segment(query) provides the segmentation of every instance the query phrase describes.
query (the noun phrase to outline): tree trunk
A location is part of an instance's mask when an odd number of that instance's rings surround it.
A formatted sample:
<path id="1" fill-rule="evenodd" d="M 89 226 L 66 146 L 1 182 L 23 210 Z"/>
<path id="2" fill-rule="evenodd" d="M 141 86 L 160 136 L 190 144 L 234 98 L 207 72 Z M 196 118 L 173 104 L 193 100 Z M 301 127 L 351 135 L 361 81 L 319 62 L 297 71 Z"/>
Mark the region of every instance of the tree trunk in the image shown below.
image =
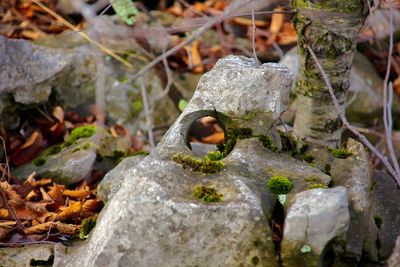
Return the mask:
<path id="1" fill-rule="evenodd" d="M 339 144 L 342 131 L 342 126 L 323 79 L 310 54 L 304 46 L 306 44 L 312 48 L 329 77 L 338 100 L 344 110 L 345 96 L 349 86 L 349 77 L 357 42 L 357 38 L 360 30 L 368 13 L 368 0 L 292 0 L 296 13 L 294 17 L 294 21 L 298 37 L 298 46 L 299 64 L 298 77 L 296 83 L 297 105 L 297 112 L 294 127 L 294 134 L 309 143 L 318 145 L 335 147 Z"/>

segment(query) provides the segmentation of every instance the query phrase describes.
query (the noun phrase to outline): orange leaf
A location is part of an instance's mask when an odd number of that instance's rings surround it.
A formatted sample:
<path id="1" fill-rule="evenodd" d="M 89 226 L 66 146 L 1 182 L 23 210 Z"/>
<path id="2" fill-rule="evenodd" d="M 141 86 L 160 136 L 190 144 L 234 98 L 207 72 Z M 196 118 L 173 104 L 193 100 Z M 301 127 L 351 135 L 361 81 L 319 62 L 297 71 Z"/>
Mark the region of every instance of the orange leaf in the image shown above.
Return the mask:
<path id="1" fill-rule="evenodd" d="M 36 234 L 40 234 L 47 233 L 51 227 L 51 229 L 56 229 L 59 233 L 71 235 L 77 234 L 80 228 L 80 225 L 67 224 L 59 222 L 46 222 L 44 223 L 38 224 L 24 229 L 24 233 L 28 235 Z"/>
<path id="2" fill-rule="evenodd" d="M 0 219 L 8 219 L 9 217 L 9 213 L 8 209 L 0 209 Z"/>
<path id="3" fill-rule="evenodd" d="M 37 212 L 26 206 L 14 206 L 15 213 L 18 219 L 23 220 L 32 220 L 37 218 L 41 216 L 41 212 Z"/>
<path id="4" fill-rule="evenodd" d="M 6 192 L 8 199 L 12 201 L 18 205 L 22 205 L 24 202 L 22 198 L 20 196 L 12 187 L 7 181 L 3 181 L 5 182 L 0 182 L 0 185 L 2 189 Z"/>
<path id="5" fill-rule="evenodd" d="M 47 207 L 48 203 L 38 202 L 26 202 L 25 205 L 32 210 L 38 212 L 47 212 L 46 205 Z"/>
<path id="6" fill-rule="evenodd" d="M 32 201 L 32 200 L 37 198 L 38 196 L 38 195 L 33 189 L 32 192 L 31 190 L 25 198 L 26 201 Z"/>
<path id="7" fill-rule="evenodd" d="M 249 19 L 237 17 L 237 18 L 232 19 L 232 23 L 233 22 L 236 24 L 244 26 L 252 26 L 253 24 L 253 23 L 252 19 Z M 264 27 L 268 26 L 268 23 L 264 21 L 256 20 L 255 19 L 254 23 L 256 27 Z"/>
<path id="8" fill-rule="evenodd" d="M 37 181 L 34 180 L 29 183 L 34 187 L 41 187 L 52 183 L 52 179 L 48 178 L 44 178 L 42 179 L 41 179 Z"/>
<path id="9" fill-rule="evenodd" d="M 51 225 L 53 228 L 52 222 L 45 222 L 45 223 L 34 225 L 30 227 L 28 227 L 24 229 L 24 233 L 27 235 L 36 234 L 47 233 Z"/>
<path id="10" fill-rule="evenodd" d="M 209 136 L 202 138 L 202 140 L 204 143 L 213 144 L 219 144 L 223 142 L 224 140 L 224 132 L 218 132 Z"/>
<path id="11" fill-rule="evenodd" d="M 67 224 L 59 222 L 57 222 L 56 225 L 57 230 L 62 234 L 74 235 L 78 233 L 80 229 L 80 225 Z"/>
<path id="12" fill-rule="evenodd" d="M 82 208 L 82 212 L 92 212 L 97 211 L 103 206 L 103 202 L 96 199 L 90 199 L 86 201 L 83 204 Z"/>
<path id="13" fill-rule="evenodd" d="M 72 202 L 67 208 L 60 212 L 57 218 L 57 220 L 62 221 L 64 221 L 70 218 L 75 216 L 79 216 L 81 212 L 82 207 L 82 203 L 80 202 Z"/>
<path id="14" fill-rule="evenodd" d="M 45 191 L 43 187 L 40 187 L 40 191 L 42 194 L 43 201 L 44 200 L 49 202 L 53 202 L 53 198 Z"/>
<path id="15" fill-rule="evenodd" d="M 90 193 L 90 191 L 88 190 L 65 190 L 63 193 L 64 196 L 66 196 L 77 199 L 84 199 L 88 197 Z"/>
<path id="16" fill-rule="evenodd" d="M 284 14 L 274 13 L 272 16 L 271 20 L 270 31 L 273 34 L 278 34 L 281 29 L 283 24 L 284 18 Z M 281 11 L 284 10 L 280 7 L 276 7 L 274 10 L 275 12 L 277 11 Z"/>
<path id="17" fill-rule="evenodd" d="M 60 122 L 64 122 L 64 119 L 65 115 L 64 111 L 61 106 L 56 106 L 53 111 L 53 116 Z"/>
<path id="18" fill-rule="evenodd" d="M 48 195 L 49 195 L 51 199 L 60 204 L 61 204 L 64 202 L 63 195 L 63 191 L 65 190 L 65 186 L 63 185 L 59 185 L 55 184 L 54 186 L 51 186 L 49 192 L 48 190 Z"/>

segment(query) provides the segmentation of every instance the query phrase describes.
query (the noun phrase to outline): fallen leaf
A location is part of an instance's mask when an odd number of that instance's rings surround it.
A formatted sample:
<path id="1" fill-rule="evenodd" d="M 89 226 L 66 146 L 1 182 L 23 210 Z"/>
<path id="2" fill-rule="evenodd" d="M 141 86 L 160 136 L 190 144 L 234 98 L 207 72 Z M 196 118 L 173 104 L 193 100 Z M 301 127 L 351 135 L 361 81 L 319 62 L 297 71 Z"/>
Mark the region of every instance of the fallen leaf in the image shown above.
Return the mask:
<path id="1" fill-rule="evenodd" d="M 83 199 L 88 197 L 90 193 L 89 188 L 81 190 L 65 190 L 63 191 L 63 195 L 66 196 L 76 199 Z"/>
<path id="2" fill-rule="evenodd" d="M 54 186 L 50 186 L 50 189 L 47 193 L 48 196 L 54 201 L 60 204 L 62 204 L 64 203 L 63 192 L 65 190 L 65 186 L 63 185 L 59 185 L 55 184 Z"/>
<path id="3" fill-rule="evenodd" d="M 82 207 L 82 203 L 77 201 L 78 202 L 71 202 L 69 206 L 67 208 L 60 212 L 57 218 L 57 220 L 62 221 L 64 221 L 70 218 L 75 216 L 79 216 L 81 212 Z"/>
<path id="4" fill-rule="evenodd" d="M 22 205 L 24 202 L 22 198 L 20 196 L 12 187 L 7 181 L 3 181 L 5 182 L 0 182 L 0 184 L 1 188 L 5 191 L 10 202 L 11 201 L 12 201 L 18 205 Z"/>
<path id="5" fill-rule="evenodd" d="M 10 158 L 10 162 L 14 164 L 15 165 L 21 165 L 30 161 L 37 156 L 39 152 L 43 149 L 44 145 L 43 137 L 40 131 L 41 130 L 35 130 L 24 144 L 16 149 L 11 155 Z"/>
<path id="6" fill-rule="evenodd" d="M 36 212 L 47 212 L 46 205 L 47 207 L 48 203 L 40 202 L 26 202 L 25 205 L 32 210 Z"/>
<path id="7" fill-rule="evenodd" d="M 5 228 L 1 227 L 0 228 L 0 241 L 2 241 L 8 236 L 9 230 Z"/>
<path id="8" fill-rule="evenodd" d="M 103 206 L 103 202 L 99 200 L 95 199 L 90 199 L 86 201 L 83 204 L 82 208 L 82 212 L 92 212 L 97 211 Z"/>
<path id="9" fill-rule="evenodd" d="M 224 140 L 224 132 L 219 132 L 215 133 L 206 137 L 202 138 L 202 142 L 209 144 L 219 144 L 223 142 Z"/>
<path id="10" fill-rule="evenodd" d="M 275 12 L 272 16 L 271 20 L 270 29 L 271 34 L 278 34 L 280 31 L 282 27 L 284 19 L 284 14 L 276 13 Z M 279 12 L 283 10 L 282 7 L 277 7 L 273 10 L 276 12 Z"/>
<path id="11" fill-rule="evenodd" d="M 41 212 L 37 212 L 26 206 L 13 206 L 14 210 L 15 213 L 18 219 L 23 220 L 32 220 L 37 218 L 41 216 L 42 213 Z"/>
<path id="12" fill-rule="evenodd" d="M 40 191 L 42 194 L 43 201 L 44 200 L 49 202 L 53 202 L 53 198 L 47 193 L 43 187 L 40 187 Z"/>
<path id="13" fill-rule="evenodd" d="M 32 191 L 28 193 L 28 194 L 25 198 L 26 201 L 31 201 L 38 198 L 38 194 L 33 190 Z"/>
<path id="14" fill-rule="evenodd" d="M 2 207 L 0 210 L 0 219 L 9 219 L 9 213 L 8 209 L 4 209 Z"/>
<path id="15" fill-rule="evenodd" d="M 61 106 L 57 106 L 53 109 L 53 113 L 52 113 L 55 118 L 60 122 L 64 122 L 65 115 L 64 111 Z"/>
<path id="16" fill-rule="evenodd" d="M 232 22 L 239 25 L 244 26 L 252 26 L 253 24 L 253 23 L 252 19 L 249 19 L 237 17 L 237 18 L 232 19 Z M 255 20 L 254 23 L 256 27 L 264 27 L 268 26 L 269 23 L 265 22 L 266 21 Z"/>

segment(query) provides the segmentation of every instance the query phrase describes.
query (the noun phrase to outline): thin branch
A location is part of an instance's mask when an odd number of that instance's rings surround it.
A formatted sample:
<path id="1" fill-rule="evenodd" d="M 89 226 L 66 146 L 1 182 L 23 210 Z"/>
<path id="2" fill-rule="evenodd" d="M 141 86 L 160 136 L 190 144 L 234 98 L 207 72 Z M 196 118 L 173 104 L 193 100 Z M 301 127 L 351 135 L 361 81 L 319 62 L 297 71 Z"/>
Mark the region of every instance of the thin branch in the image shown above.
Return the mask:
<path id="1" fill-rule="evenodd" d="M 153 150 L 155 146 L 155 143 L 152 128 L 153 127 L 152 116 L 150 112 L 150 108 L 149 105 L 147 92 L 145 83 L 143 77 L 141 77 L 140 82 L 141 91 L 143 102 L 144 109 L 148 131 L 148 136 L 150 145 Z"/>
<path id="2" fill-rule="evenodd" d="M 212 18 L 197 30 L 189 36 L 186 40 L 157 57 L 149 63 L 143 68 L 133 76 L 133 81 L 134 80 L 141 76 L 159 63 L 165 58 L 170 56 L 177 52 L 185 46 L 189 44 L 198 38 L 208 30 L 214 26 L 214 25 L 219 23 L 232 16 L 232 13 L 242 7 L 248 4 L 244 3 L 244 4 L 240 5 L 236 8 L 230 11 L 226 11 L 219 16 Z M 33 0 L 36 1 L 38 0 Z"/>
<path id="3" fill-rule="evenodd" d="M 32 1 L 45 11 L 60 21 L 69 28 L 77 33 L 86 40 L 91 43 L 98 47 L 104 52 L 117 60 L 123 64 L 128 68 L 133 69 L 133 65 L 122 58 L 112 51 L 101 44 L 97 42 L 92 40 L 85 32 L 79 31 L 81 30 L 69 22 L 52 10 L 44 5 L 40 0 L 32 0 Z"/>
<path id="4" fill-rule="evenodd" d="M 400 185 L 400 174 L 396 173 L 396 172 L 391 165 L 387 158 L 382 154 L 369 142 L 367 138 L 358 131 L 356 127 L 352 126 L 347 120 L 341 107 L 336 97 L 328 76 L 321 65 L 317 57 L 314 52 L 309 45 L 305 44 L 304 47 L 308 50 L 312 57 L 316 65 L 320 72 L 327 87 L 333 103 L 340 118 L 342 122 L 344 127 L 351 131 L 361 142 L 371 150 L 371 152 L 375 154 L 385 166 L 399 187 Z"/>
<path id="5" fill-rule="evenodd" d="M 256 33 L 255 16 L 254 11 L 255 6 L 254 2 L 256 1 L 252 0 L 251 4 L 252 22 L 252 42 L 253 56 L 256 61 L 258 61 L 257 55 L 256 52 L 256 47 L 255 43 Z"/>

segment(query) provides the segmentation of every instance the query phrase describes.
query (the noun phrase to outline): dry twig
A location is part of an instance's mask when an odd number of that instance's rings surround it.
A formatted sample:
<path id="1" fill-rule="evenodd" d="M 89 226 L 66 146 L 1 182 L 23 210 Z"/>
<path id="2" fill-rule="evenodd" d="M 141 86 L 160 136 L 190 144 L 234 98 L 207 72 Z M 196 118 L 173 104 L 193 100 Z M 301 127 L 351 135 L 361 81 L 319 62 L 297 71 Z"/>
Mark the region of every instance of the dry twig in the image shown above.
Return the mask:
<path id="1" fill-rule="evenodd" d="M 399 187 L 400 185 L 400 174 L 398 174 L 385 156 L 381 153 L 369 142 L 367 138 L 358 131 L 356 127 L 352 126 L 347 120 L 341 107 L 336 97 L 328 76 L 323 68 L 320 63 L 317 57 L 312 49 L 309 45 L 304 45 L 311 55 L 316 65 L 320 72 L 327 87 L 333 103 L 340 118 L 342 122 L 344 127 L 351 131 L 355 135 L 356 135 L 358 139 L 376 155 L 385 166 Z"/>

